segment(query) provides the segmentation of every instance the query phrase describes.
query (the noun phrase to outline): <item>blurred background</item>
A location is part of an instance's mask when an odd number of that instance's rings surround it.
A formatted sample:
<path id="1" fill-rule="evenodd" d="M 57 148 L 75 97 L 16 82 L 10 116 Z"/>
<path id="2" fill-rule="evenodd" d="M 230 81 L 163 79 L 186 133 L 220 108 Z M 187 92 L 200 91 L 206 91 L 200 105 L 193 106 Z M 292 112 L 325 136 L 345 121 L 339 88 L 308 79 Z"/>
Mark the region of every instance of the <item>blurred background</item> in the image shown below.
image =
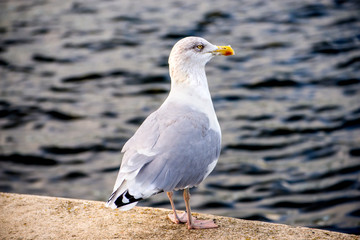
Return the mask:
<path id="1" fill-rule="evenodd" d="M 360 8 L 358 1 L 342 0 L 297 1 L 285 0 L 262 1 L 258 0 L 188 1 L 173 0 L 147 1 L 111 0 L 102 1 L 2 0 L 0 7 L 0 191 L 106 201 L 111 193 L 120 163 L 122 146 L 149 114 L 158 108 L 167 96 L 170 86 L 167 61 L 170 50 L 177 40 L 190 35 L 200 36 L 217 45 L 230 45 L 237 51 L 235 56 L 214 58 L 207 66 L 207 74 L 214 103 L 223 133 L 222 152 L 219 162 L 213 173 L 197 188 L 192 190 L 192 206 L 194 211 L 239 218 L 320 228 L 342 232 L 360 234 Z M 138 204 L 144 206 L 171 208 L 165 194 L 160 194 Z M 176 193 L 176 207 L 185 209 L 181 194 Z"/>

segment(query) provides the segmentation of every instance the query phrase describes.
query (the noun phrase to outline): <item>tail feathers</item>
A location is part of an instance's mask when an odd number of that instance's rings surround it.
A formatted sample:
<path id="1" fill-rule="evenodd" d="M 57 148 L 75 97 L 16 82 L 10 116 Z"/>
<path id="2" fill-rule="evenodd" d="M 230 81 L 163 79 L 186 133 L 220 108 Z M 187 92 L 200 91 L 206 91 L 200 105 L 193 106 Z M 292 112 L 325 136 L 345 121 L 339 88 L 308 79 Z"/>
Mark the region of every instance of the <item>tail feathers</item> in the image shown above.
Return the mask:
<path id="1" fill-rule="evenodd" d="M 118 193 L 119 189 L 117 191 L 113 192 L 108 201 L 106 204 L 107 207 L 111 207 L 113 209 L 119 208 L 119 210 L 124 210 L 122 211 L 128 210 L 132 208 L 136 205 L 138 201 L 142 200 L 142 198 L 136 198 L 127 191 L 129 190 L 126 190 L 119 195 Z"/>

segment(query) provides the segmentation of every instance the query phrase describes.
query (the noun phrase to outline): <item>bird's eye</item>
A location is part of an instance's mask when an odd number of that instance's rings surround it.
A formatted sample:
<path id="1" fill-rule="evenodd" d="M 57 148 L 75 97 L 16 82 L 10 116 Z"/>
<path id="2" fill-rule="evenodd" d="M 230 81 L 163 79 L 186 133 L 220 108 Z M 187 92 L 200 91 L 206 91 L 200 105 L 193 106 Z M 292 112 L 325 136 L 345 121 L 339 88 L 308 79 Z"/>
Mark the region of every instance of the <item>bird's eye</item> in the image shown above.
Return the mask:
<path id="1" fill-rule="evenodd" d="M 200 44 L 196 46 L 197 49 L 202 50 L 204 47 L 204 45 Z"/>

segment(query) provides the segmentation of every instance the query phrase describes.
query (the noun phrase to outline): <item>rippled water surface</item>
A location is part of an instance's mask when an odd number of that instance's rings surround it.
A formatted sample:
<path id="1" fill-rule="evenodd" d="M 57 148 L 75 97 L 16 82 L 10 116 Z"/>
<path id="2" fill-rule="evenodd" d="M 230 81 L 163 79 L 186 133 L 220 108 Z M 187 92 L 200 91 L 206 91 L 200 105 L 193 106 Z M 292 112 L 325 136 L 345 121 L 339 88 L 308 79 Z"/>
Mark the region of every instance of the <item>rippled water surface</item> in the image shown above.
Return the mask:
<path id="1" fill-rule="evenodd" d="M 237 56 L 215 58 L 207 65 L 207 74 L 214 103 L 223 133 L 222 152 L 219 162 L 213 173 L 197 188 L 192 190 L 192 207 L 196 211 L 241 218 L 314 227 L 359 234 L 360 213 L 360 5 L 355 1 L 340 0 L 304 1 L 271 1 L 235 0 L 191 2 L 181 1 L 143 1 L 139 3 L 125 0 L 91 1 L 20 0 L 0 2 L 0 140 L 0 191 L 101 200 L 105 201 L 111 192 L 120 162 L 122 146 L 146 117 L 159 106 L 166 97 L 170 86 L 167 59 L 172 45 L 180 38 L 191 35 L 201 36 L 218 45 L 230 45 L 236 50 Z M 165 194 L 158 194 L 139 205 L 171 208 Z M 179 208 L 185 208 L 179 193 L 176 202 Z"/>

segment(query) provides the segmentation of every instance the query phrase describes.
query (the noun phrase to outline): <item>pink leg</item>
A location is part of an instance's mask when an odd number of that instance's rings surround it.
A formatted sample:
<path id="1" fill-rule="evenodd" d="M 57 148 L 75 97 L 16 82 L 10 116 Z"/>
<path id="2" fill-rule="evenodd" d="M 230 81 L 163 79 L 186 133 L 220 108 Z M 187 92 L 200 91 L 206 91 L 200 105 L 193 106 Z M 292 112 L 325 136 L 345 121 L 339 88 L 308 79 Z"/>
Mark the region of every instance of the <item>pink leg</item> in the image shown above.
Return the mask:
<path id="1" fill-rule="evenodd" d="M 176 211 L 174 203 L 172 198 L 173 194 L 173 192 L 167 192 L 167 195 L 170 201 L 172 207 L 173 213 L 170 213 L 168 216 L 168 218 L 173 222 L 177 224 L 184 223 L 188 222 L 187 221 L 187 217 L 186 213 L 181 214 L 180 217 L 178 215 Z"/>
<path id="2" fill-rule="evenodd" d="M 215 224 L 213 220 L 197 220 L 197 219 L 192 217 L 191 213 L 190 202 L 189 204 L 190 196 L 189 189 L 187 188 L 185 189 L 184 190 L 184 199 L 186 207 L 187 215 L 188 219 L 187 223 L 188 229 L 201 229 L 216 228 L 219 226 Z"/>

